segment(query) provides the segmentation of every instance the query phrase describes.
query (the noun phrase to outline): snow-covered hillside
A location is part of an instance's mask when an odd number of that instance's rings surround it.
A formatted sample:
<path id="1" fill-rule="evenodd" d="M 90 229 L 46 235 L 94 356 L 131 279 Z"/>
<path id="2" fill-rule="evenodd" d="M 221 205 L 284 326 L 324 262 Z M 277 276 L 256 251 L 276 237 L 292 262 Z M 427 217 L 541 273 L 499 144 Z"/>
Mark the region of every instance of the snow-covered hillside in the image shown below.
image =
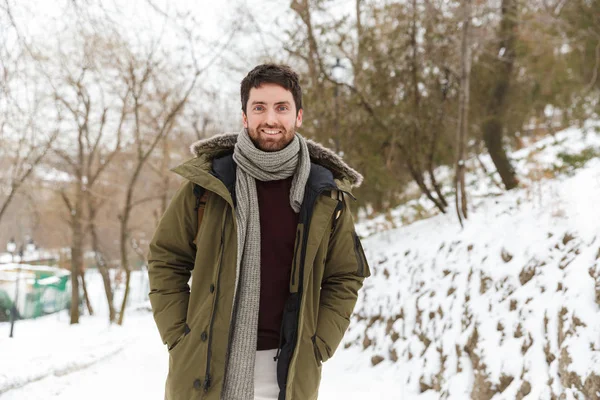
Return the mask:
<path id="1" fill-rule="evenodd" d="M 573 171 L 569 166 L 580 154 L 598 154 L 599 136 L 592 130 L 569 129 L 513 154 L 524 182 L 523 188 L 499 195 L 483 186 L 485 177 L 469 176 L 478 187 L 471 214 L 463 230 L 454 215 L 439 215 L 398 228 L 373 233 L 385 220 L 363 222 L 358 231 L 369 236 L 363 242 L 374 275 L 367 280 L 345 341 L 346 348 L 359 349 L 369 355 L 375 370 L 396 371 L 397 380 L 413 392 L 427 398 L 462 399 L 600 399 L 600 206 L 600 160 L 597 156 Z M 390 212 L 398 226 L 405 207 Z"/>

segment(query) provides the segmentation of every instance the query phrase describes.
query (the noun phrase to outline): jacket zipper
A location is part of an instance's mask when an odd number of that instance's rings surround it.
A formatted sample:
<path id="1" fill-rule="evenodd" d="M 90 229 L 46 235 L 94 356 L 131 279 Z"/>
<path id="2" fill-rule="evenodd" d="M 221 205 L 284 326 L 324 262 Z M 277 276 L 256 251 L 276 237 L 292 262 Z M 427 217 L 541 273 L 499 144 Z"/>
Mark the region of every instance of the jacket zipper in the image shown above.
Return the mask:
<path id="1" fill-rule="evenodd" d="M 296 241 L 293 259 L 292 278 L 292 285 L 295 285 L 295 275 L 298 262 L 297 259 L 297 254 L 299 245 L 300 235 L 300 230 L 298 227 L 296 234 Z"/>
<path id="2" fill-rule="evenodd" d="M 306 245 L 308 241 L 308 234 L 310 225 L 310 221 L 308 219 L 305 224 L 302 239 L 303 246 L 300 255 L 300 274 L 302 274 L 306 253 Z M 295 274 L 298 263 L 296 259 L 298 254 L 298 242 L 300 238 L 299 231 L 298 231 L 296 236 L 296 247 L 294 253 L 294 262 L 292 272 L 292 285 L 295 285 Z M 280 338 L 278 347 L 274 361 L 278 362 L 282 347 L 283 341 L 283 320 L 282 322 L 280 332 Z M 303 289 L 302 285 L 303 281 L 300 275 L 298 293 L 298 308 L 297 312 L 299 318 L 300 312 L 300 306 L 302 299 L 302 295 Z M 328 190 L 336 190 L 346 194 L 356 200 L 356 198 L 349 192 L 340 190 L 334 187 L 327 187 L 319 189 L 317 196 Z M 295 344 L 297 340 L 297 334 L 298 326 L 292 340 L 295 350 Z"/>
<path id="3" fill-rule="evenodd" d="M 299 228 L 296 237 L 296 244 L 294 252 L 294 256 L 293 260 L 294 260 L 292 271 L 292 279 L 291 281 L 292 285 L 295 285 L 295 280 L 297 265 L 298 264 L 297 259 L 298 243 L 300 238 L 298 234 L 299 232 Z M 322 194 L 324 191 L 331 190 L 335 190 L 346 194 L 356 200 L 356 198 L 350 193 L 346 191 L 343 191 L 337 188 L 333 187 L 326 187 L 319 190 L 318 195 Z M 338 213 L 338 206 L 336 206 L 334 213 Z M 307 230 L 305 225 L 305 235 L 302 236 L 307 235 Z"/>
<path id="4" fill-rule="evenodd" d="M 359 276 L 363 276 L 364 274 L 364 261 L 362 255 L 362 247 L 359 240 L 358 236 L 354 231 L 353 233 L 355 254 L 358 262 L 358 272 Z"/>
<path id="5" fill-rule="evenodd" d="M 226 214 L 223 220 L 223 222 L 220 243 L 220 253 L 218 266 L 219 270 L 218 272 L 217 283 L 214 294 L 215 295 L 214 304 L 209 327 L 209 331 L 207 353 L 207 359 L 206 372 L 205 379 L 203 385 L 204 391 L 207 392 L 211 385 L 210 364 L 212 353 L 212 343 L 214 322 L 218 303 L 220 283 L 220 278 L 222 270 L 222 266 L 224 249 L 224 234 L 225 230 Z"/>

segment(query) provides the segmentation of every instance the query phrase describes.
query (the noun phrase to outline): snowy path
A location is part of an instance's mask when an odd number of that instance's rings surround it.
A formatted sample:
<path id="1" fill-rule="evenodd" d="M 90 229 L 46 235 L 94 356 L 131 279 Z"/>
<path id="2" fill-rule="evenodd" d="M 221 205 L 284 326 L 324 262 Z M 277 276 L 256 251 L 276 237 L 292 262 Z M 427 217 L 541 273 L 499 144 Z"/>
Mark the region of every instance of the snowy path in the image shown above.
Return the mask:
<path id="1" fill-rule="evenodd" d="M 28 383 L 22 382 L 23 386 L 9 390 L 0 395 L 1 400 L 57 399 L 66 400 L 80 400 L 133 399 L 162 400 L 165 376 L 167 372 L 168 358 L 167 352 L 160 342 L 151 314 L 137 312 L 127 317 L 126 324 L 122 329 L 113 329 L 108 335 L 104 332 L 91 330 L 97 325 L 87 322 L 89 326 L 83 325 L 86 334 L 94 336 L 87 339 L 86 347 L 93 343 L 105 343 L 103 355 L 98 354 L 95 360 L 82 365 L 62 361 L 66 365 L 72 365 L 71 369 L 57 365 L 57 372 L 48 370 L 44 378 Z M 384 364 L 370 369 L 370 360 L 363 354 L 355 350 L 341 350 L 323 367 L 323 378 L 319 399 L 329 400 L 342 399 L 406 399 L 413 398 L 394 382 L 400 382 Z M 65 321 L 52 320 L 41 321 L 39 332 L 53 328 L 59 331 L 69 331 Z M 30 355 L 30 362 L 35 362 L 40 357 L 57 359 L 57 353 L 63 351 L 64 344 L 49 350 L 47 355 Z M 11 370 L 6 358 L 2 357 L 0 367 L 10 379 Z M 34 326 L 32 321 L 20 326 L 21 336 L 25 335 L 24 330 L 31 331 Z M 102 336 L 109 336 L 114 346 L 106 345 L 107 339 Z M 82 343 L 78 340 L 74 347 L 83 348 Z M 22 359 L 21 365 L 27 364 L 31 367 L 36 367 Z M 58 336 L 56 330 L 51 336 Z M 8 343 L 3 339 L 2 344 Z"/>
<path id="2" fill-rule="evenodd" d="M 162 346 L 151 317 L 145 316 L 131 316 L 126 324 L 135 326 L 136 330 L 124 328 L 123 335 L 116 335 L 115 339 L 123 342 L 118 351 L 99 360 L 90 366 L 77 371 L 59 375 L 52 374 L 41 380 L 26 385 L 18 389 L 11 390 L 0 396 L 1 400 L 50 399 L 59 399 L 63 400 L 84 398 L 88 400 L 103 399 L 162 399 L 162 389 L 168 361 L 166 352 Z M 89 332 L 94 335 L 102 335 L 101 331 L 97 333 Z"/>

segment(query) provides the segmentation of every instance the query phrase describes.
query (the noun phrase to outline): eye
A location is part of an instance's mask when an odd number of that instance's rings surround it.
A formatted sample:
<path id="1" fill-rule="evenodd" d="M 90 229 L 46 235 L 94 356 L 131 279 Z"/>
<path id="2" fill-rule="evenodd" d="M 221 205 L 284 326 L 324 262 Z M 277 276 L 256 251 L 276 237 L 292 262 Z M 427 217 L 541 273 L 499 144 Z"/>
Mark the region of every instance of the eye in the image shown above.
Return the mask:
<path id="1" fill-rule="evenodd" d="M 256 111 L 262 111 L 264 110 L 264 106 L 260 105 L 258 105 L 254 107 L 253 110 Z"/>
<path id="2" fill-rule="evenodd" d="M 284 105 L 281 105 L 277 107 L 277 110 L 283 112 L 288 110 L 288 107 Z"/>

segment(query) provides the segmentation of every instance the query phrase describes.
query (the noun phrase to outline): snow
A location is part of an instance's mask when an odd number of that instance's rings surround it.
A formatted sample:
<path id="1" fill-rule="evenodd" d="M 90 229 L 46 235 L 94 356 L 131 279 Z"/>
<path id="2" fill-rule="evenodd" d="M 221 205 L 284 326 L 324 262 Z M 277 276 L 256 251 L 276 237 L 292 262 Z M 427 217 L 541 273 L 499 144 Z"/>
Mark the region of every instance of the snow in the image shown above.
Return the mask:
<path id="1" fill-rule="evenodd" d="M 600 265 L 599 208 L 595 205 L 600 195 L 600 160 L 595 157 L 573 175 L 560 175 L 553 179 L 526 180 L 524 187 L 497 197 L 482 197 L 474 200 L 473 209 L 465 228 L 461 229 L 454 215 L 440 215 L 399 228 L 376 232 L 382 226 L 369 221 L 360 226 L 363 236 L 369 236 L 363 243 L 374 272 L 361 295 L 354 320 L 345 340 L 352 347 L 364 348 L 367 353 L 381 356 L 386 360 L 373 369 L 391 369 L 418 393 L 421 382 L 427 387 L 439 385 L 438 390 L 449 399 L 463 399 L 473 388 L 473 361 L 492 387 L 495 399 L 514 398 L 525 380 L 532 386 L 528 399 L 549 399 L 551 394 L 581 396 L 578 388 L 564 389 L 561 385 L 561 363 L 583 381 L 600 370 L 600 297 Z M 548 169 L 561 164 L 557 156 L 561 151 L 575 154 L 588 147 L 597 148 L 600 140 L 596 133 L 571 128 L 512 154 L 523 177 L 534 168 Z M 466 349 L 476 327 L 478 339 L 470 357 L 465 357 Z M 500 389 L 501 379 L 512 378 L 505 390 Z M 555 359 L 548 363 L 546 352 Z M 586 394 L 599 399 L 600 393 Z M 390 337 L 394 332 L 399 336 L 395 341 Z"/>
<path id="2" fill-rule="evenodd" d="M 600 232 L 596 224 L 600 219 L 600 160 L 594 157 L 578 170 L 536 176 L 532 171 L 554 171 L 560 164 L 559 152 L 575 153 L 600 144 L 594 122 L 582 129 L 570 128 L 510 154 L 523 178 L 521 187 L 506 194 L 493 186 L 490 177 L 475 171 L 466 177 L 472 197 L 469 219 L 462 230 L 453 213 L 437 214 L 421 198 L 357 226 L 373 272 L 365 282 L 349 330 L 334 357 L 324 364 L 319 399 L 469 399 L 473 389 L 488 390 L 490 399 L 515 399 L 528 383 L 530 387 L 526 400 L 558 398 L 575 399 L 600 398 L 600 392 L 583 392 L 583 387 L 600 369 Z M 79 325 L 69 327 L 67 312 L 15 324 L 15 338 L 8 339 L 8 323 L 0 324 L 0 396 L 2 400 L 31 399 L 80 399 L 133 398 L 162 399 L 169 357 L 159 337 L 146 298 L 145 273 L 137 273 L 133 280 L 132 301 L 123 326 L 108 325 L 102 297 L 102 283 L 98 274 L 88 271 L 87 281 L 97 316 L 83 316 Z M 413 211 L 421 203 L 420 214 Z M 416 220 L 425 213 L 430 218 Z M 569 377 L 579 376 L 579 384 Z M 466 166 L 473 168 L 473 159 Z"/>

